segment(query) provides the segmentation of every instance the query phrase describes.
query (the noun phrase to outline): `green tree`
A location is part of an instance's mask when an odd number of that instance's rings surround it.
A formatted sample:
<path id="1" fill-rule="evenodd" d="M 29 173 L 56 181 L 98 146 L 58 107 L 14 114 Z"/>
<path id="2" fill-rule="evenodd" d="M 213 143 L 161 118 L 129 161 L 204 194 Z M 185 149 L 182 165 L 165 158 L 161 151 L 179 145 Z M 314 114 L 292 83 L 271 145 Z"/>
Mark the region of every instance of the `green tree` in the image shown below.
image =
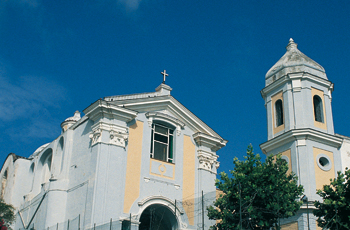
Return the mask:
<path id="1" fill-rule="evenodd" d="M 324 185 L 322 190 L 318 190 L 316 194 L 320 195 L 323 200 L 322 202 L 318 201 L 315 202 L 315 207 L 318 208 L 313 211 L 314 215 L 318 217 L 317 221 L 319 226 L 324 228 L 341 230 L 350 229 L 350 180 L 349 182 L 350 174 L 350 170 L 346 169 L 345 174 L 338 172 L 337 178 L 331 180 L 330 185 Z"/>
<path id="2" fill-rule="evenodd" d="M 261 162 L 261 158 L 258 154 L 254 154 L 251 144 L 247 150 L 247 154 L 244 161 L 240 161 L 235 157 L 233 163 L 235 168 L 230 171 L 231 176 L 221 171 L 220 178 L 216 180 L 216 185 L 223 193 L 214 203 L 215 207 L 211 206 L 208 209 L 208 218 L 215 220 L 220 220 L 211 228 L 216 229 L 240 229 L 242 224 L 242 229 L 269 229 L 272 227 L 279 230 L 279 219 L 292 216 L 299 210 L 302 203 L 299 199 L 303 192 L 303 187 L 297 184 L 297 178 L 293 173 L 288 175 L 288 164 L 282 159 L 280 155 L 268 157 L 265 162 Z"/>
<path id="3" fill-rule="evenodd" d="M 7 226 L 11 225 L 14 220 L 15 220 L 14 207 L 12 205 L 5 203 L 1 198 L 0 201 L 0 221 L 2 221 L 1 228 L 2 226 L 1 230 L 5 229 L 3 227 L 4 225 Z"/>

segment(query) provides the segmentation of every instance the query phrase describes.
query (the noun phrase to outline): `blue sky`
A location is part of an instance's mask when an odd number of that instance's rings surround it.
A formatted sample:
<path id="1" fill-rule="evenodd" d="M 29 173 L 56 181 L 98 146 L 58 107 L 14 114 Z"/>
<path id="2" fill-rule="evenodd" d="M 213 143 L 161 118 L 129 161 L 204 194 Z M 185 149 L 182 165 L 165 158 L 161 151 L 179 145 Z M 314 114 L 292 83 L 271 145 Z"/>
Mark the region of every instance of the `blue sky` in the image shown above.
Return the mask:
<path id="1" fill-rule="evenodd" d="M 4 161 L 7 155 L 12 152 L 28 158 L 40 145 L 53 141 L 60 133 L 60 123 L 74 114 L 75 109 L 81 111 L 98 99 L 107 96 L 147 92 L 152 92 L 162 81 L 161 71 L 166 69 L 169 74 L 166 83 L 173 88 L 172 95 L 229 142 L 226 147 L 219 151 L 220 171 L 232 169 L 232 159 L 236 156 L 241 159 L 250 143 L 260 153 L 259 145 L 267 140 L 266 111 L 259 91 L 264 87 L 265 73 L 284 55 L 289 38 L 293 38 L 301 51 L 324 67 L 328 77 L 335 85 L 332 101 L 335 132 L 350 136 L 349 102 L 350 64 L 349 52 L 350 6 L 349 1 L 277 1 L 225 0 L 219 1 L 119 0 L 79 1 L 5 0 L 0 3 L 0 162 Z"/>

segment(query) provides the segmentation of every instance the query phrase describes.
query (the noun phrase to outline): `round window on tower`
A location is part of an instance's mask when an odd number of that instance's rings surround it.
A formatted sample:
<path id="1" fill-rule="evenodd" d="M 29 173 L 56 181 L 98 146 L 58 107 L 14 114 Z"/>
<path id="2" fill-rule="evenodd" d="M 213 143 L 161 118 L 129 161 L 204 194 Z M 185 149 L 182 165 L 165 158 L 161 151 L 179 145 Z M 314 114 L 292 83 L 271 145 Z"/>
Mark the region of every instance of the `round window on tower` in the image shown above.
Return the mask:
<path id="1" fill-rule="evenodd" d="M 317 157 L 316 162 L 317 160 L 317 164 L 322 170 L 326 171 L 329 171 L 332 167 L 332 163 L 330 158 L 327 155 L 323 154 L 319 154 Z"/>

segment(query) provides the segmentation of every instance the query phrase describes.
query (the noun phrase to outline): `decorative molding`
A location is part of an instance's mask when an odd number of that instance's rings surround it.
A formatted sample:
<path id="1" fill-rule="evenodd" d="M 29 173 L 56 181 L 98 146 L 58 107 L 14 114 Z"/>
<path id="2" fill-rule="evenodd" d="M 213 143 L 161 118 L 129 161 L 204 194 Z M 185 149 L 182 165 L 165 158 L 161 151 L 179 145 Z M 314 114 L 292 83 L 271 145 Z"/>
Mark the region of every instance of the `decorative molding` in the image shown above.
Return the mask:
<path id="1" fill-rule="evenodd" d="M 153 204 L 161 204 L 165 205 L 174 211 L 175 209 L 175 205 L 174 201 L 166 197 L 162 196 L 149 196 L 151 197 L 147 197 L 137 203 L 141 207 L 145 206 L 149 206 Z M 177 213 L 184 214 L 184 211 L 178 208 L 180 207 L 176 206 Z"/>
<path id="2" fill-rule="evenodd" d="M 177 136 L 179 136 L 181 133 L 181 127 L 179 126 L 177 126 L 176 131 Z"/>
<path id="3" fill-rule="evenodd" d="M 202 155 L 198 155 L 199 163 L 199 168 L 202 169 L 209 171 L 211 171 L 212 170 L 212 166 L 214 162 L 212 160 L 210 157 L 207 157 Z"/>
<path id="4" fill-rule="evenodd" d="M 182 229 L 187 229 L 187 224 L 183 222 L 181 222 L 181 225 Z"/>
<path id="5" fill-rule="evenodd" d="M 214 151 L 216 151 L 220 149 L 226 145 L 227 141 L 223 139 L 208 135 L 208 134 L 198 132 L 192 135 L 196 143 L 200 146 L 205 146 L 209 148 Z"/>
<path id="6" fill-rule="evenodd" d="M 151 117 L 149 117 L 148 120 L 148 124 L 151 129 L 153 122 L 153 118 Z"/>
<path id="7" fill-rule="evenodd" d="M 99 100 L 92 104 L 87 108 L 83 111 L 91 120 L 96 121 L 102 118 L 106 118 L 119 120 L 121 121 L 128 122 L 132 120 L 136 117 L 138 113 L 129 109 L 124 108 L 103 100 L 99 98 Z"/>
<path id="8" fill-rule="evenodd" d="M 128 129 L 129 128 L 120 126 L 113 124 L 109 124 L 105 122 L 98 122 L 92 126 L 92 132 L 89 136 L 92 141 L 91 145 L 95 145 L 97 143 L 101 143 L 110 144 L 118 146 L 125 148 L 127 140 L 128 140 Z M 102 138 L 103 131 L 105 131 L 109 132 L 109 138 Z M 103 142 L 103 140 L 107 140 L 106 139 L 110 140 L 107 142 Z"/>
<path id="9" fill-rule="evenodd" d="M 217 160 L 218 156 L 210 152 L 205 151 L 201 150 L 198 150 L 199 168 L 199 169 L 203 169 L 208 171 L 213 172 L 213 166 L 217 167 L 218 163 L 216 160 Z"/>
<path id="10" fill-rule="evenodd" d="M 152 182 L 163 183 L 163 184 L 175 186 L 176 184 L 165 180 L 157 179 L 148 177 L 144 177 L 145 182 L 148 183 L 150 181 Z M 147 180 L 149 181 L 146 181 Z"/>
<path id="11" fill-rule="evenodd" d="M 297 146 L 306 146 L 306 140 L 304 139 L 298 139 L 297 142 Z"/>
<path id="12" fill-rule="evenodd" d="M 319 168 L 324 171 L 328 171 L 332 169 L 332 161 L 326 154 L 320 153 L 322 154 L 318 154 L 316 158 L 316 162 Z M 324 158 L 328 161 L 326 165 L 322 165 L 320 161 L 320 158 Z"/>
<path id="13" fill-rule="evenodd" d="M 282 76 L 278 79 L 261 90 L 261 96 L 264 98 L 273 90 L 291 81 L 292 81 L 292 85 L 294 82 L 293 89 L 294 91 L 299 89 L 296 84 L 295 86 L 296 80 L 298 80 L 302 81 L 303 80 L 309 80 L 321 85 L 327 88 L 332 92 L 334 87 L 332 82 L 328 81 L 330 80 L 325 79 L 313 74 L 305 72 L 297 72 L 293 73 L 289 73 L 285 75 Z"/>
<path id="14" fill-rule="evenodd" d="M 341 146 L 343 139 L 337 136 L 326 133 L 312 129 L 308 128 L 304 128 L 306 129 L 294 129 L 284 133 L 260 145 L 261 150 L 265 154 L 289 142 L 296 141 L 302 145 L 305 140 L 310 140 L 321 143 L 338 148 Z M 299 140 L 302 142 L 298 142 Z"/>
<path id="15" fill-rule="evenodd" d="M 151 158 L 150 161 L 150 175 L 151 175 L 168 179 L 174 180 L 175 178 L 175 165 L 172 163 L 170 163 L 158 160 Z"/>
<path id="16" fill-rule="evenodd" d="M 138 202 L 139 209 L 138 214 L 139 217 L 141 217 L 142 213 L 149 207 L 153 205 L 162 205 L 168 208 L 174 213 L 176 213 L 176 218 L 178 222 L 179 226 L 181 226 L 182 227 L 178 230 L 183 230 L 187 229 L 187 225 L 185 221 L 183 220 L 185 212 L 182 206 L 183 205 L 175 205 L 174 201 L 166 197 L 158 195 L 159 196 L 150 196 L 145 198 Z"/>
<path id="17" fill-rule="evenodd" d="M 159 96 L 155 97 L 147 97 L 137 98 L 130 100 L 123 100 L 110 102 L 112 103 L 129 109 L 134 111 L 138 111 L 140 113 L 146 113 L 150 111 L 157 111 L 166 110 L 168 111 L 180 120 L 186 122 L 186 126 L 188 126 L 193 130 L 200 132 L 207 133 L 212 136 L 219 138 L 221 138 L 219 134 L 218 134 L 202 121 L 197 117 L 189 110 L 173 97 L 171 96 Z"/>
<path id="18" fill-rule="evenodd" d="M 216 161 L 215 164 L 216 169 L 218 169 L 220 166 L 220 162 L 218 161 Z"/>
<path id="19" fill-rule="evenodd" d="M 159 112 L 148 112 L 144 115 L 148 118 L 148 123 L 149 127 L 151 127 L 154 120 L 157 120 L 165 122 L 170 124 L 175 127 L 176 127 L 176 132 L 178 136 L 181 134 L 181 130 L 184 128 L 185 124 L 185 123 L 167 114 Z"/>
<path id="20" fill-rule="evenodd" d="M 299 79 L 292 79 L 292 84 L 293 92 L 300 92 L 302 87 L 301 82 L 301 78 L 297 78 Z"/>
<path id="21" fill-rule="evenodd" d="M 114 130 L 110 130 L 110 142 L 108 143 L 115 145 L 123 147 L 125 147 L 125 143 L 128 139 L 128 136 L 126 132 L 122 132 Z"/>
<path id="22" fill-rule="evenodd" d="M 101 142 L 101 140 L 102 130 L 100 129 L 95 129 L 97 130 L 93 130 L 91 134 L 90 133 L 89 137 L 91 140 L 91 146 L 92 146 L 100 142 Z"/>

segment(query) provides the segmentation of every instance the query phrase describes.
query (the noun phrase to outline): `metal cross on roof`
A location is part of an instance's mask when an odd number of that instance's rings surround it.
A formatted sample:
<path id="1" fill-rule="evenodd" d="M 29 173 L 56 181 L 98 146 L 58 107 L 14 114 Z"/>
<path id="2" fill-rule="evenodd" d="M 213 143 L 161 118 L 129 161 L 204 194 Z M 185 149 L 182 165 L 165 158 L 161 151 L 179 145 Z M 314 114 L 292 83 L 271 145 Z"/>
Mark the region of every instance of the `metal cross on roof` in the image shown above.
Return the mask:
<path id="1" fill-rule="evenodd" d="M 163 83 L 165 83 L 166 77 L 169 76 L 166 72 L 166 70 L 165 70 L 162 72 L 161 73 L 163 76 Z"/>

